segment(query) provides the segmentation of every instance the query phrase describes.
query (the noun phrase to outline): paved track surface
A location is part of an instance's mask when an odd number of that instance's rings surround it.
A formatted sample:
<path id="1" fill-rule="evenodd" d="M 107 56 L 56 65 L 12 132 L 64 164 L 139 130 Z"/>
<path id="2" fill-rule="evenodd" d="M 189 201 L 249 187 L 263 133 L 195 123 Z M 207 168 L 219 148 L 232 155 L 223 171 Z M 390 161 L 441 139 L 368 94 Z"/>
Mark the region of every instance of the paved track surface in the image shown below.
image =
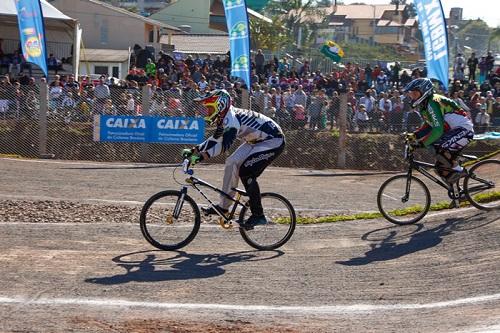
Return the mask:
<path id="1" fill-rule="evenodd" d="M 0 332 L 365 332 L 500 332 L 500 213 L 465 209 L 434 214 L 415 226 L 395 227 L 380 219 L 298 227 L 291 241 L 278 251 L 261 252 L 250 249 L 235 230 L 224 231 L 211 224 L 203 224 L 197 239 L 182 251 L 174 252 L 155 251 L 142 239 L 134 216 L 122 223 L 49 223 L 7 222 L 0 215 Z M 78 163 L 0 159 L 2 173 L 1 200 L 69 200 L 77 202 L 137 205 L 153 193 L 172 185 L 170 171 L 156 166 Z M 341 211 L 351 212 L 375 210 L 374 195 L 388 174 L 362 175 L 356 172 L 291 170 L 274 168 L 267 171 L 262 178 L 263 188 L 286 194 L 302 214 Z M 199 170 L 199 175 L 215 183 L 223 171 L 214 166 Z"/>

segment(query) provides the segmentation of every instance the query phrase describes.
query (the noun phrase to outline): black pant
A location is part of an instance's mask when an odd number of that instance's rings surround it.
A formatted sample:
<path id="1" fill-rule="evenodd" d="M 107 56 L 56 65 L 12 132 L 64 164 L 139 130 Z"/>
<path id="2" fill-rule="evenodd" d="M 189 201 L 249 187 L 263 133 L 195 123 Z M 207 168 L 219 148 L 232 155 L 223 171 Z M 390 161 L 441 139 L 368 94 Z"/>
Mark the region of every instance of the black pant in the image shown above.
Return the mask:
<path id="1" fill-rule="evenodd" d="M 239 176 L 249 197 L 250 208 L 252 215 L 259 216 L 265 215 L 264 213 L 261 201 L 260 188 L 257 179 L 271 162 L 283 152 L 285 145 L 285 140 L 283 144 L 277 148 L 265 151 L 263 151 L 250 155 L 243 163 L 239 171 Z"/>

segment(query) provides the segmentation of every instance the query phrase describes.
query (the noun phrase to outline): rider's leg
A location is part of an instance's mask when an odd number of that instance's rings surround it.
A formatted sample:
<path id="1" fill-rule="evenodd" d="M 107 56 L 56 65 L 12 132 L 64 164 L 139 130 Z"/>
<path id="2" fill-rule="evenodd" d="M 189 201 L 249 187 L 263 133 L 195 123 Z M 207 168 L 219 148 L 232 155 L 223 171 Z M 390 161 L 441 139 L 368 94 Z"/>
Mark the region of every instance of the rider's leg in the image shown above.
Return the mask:
<path id="1" fill-rule="evenodd" d="M 459 127 L 452 130 L 447 133 L 439 140 L 434 145 L 437 153 L 436 158 L 436 165 L 441 164 L 446 168 L 453 169 L 448 171 L 442 171 L 442 176 L 446 177 L 449 182 L 456 182 L 461 176 L 463 169 L 459 164 L 457 160 L 458 155 L 473 138 L 474 133 L 464 128 Z"/>
<path id="2" fill-rule="evenodd" d="M 252 215 L 259 217 L 264 215 L 264 214 L 261 202 L 260 189 L 256 178 L 259 177 L 265 169 L 276 157 L 280 155 L 284 148 L 284 139 L 272 139 L 254 145 L 255 148 L 242 165 L 239 171 L 239 175 L 242 180 L 242 182 L 249 197 L 250 208 Z"/>
<path id="3" fill-rule="evenodd" d="M 223 180 L 222 191 L 228 194 L 233 197 L 237 194 L 230 189 L 238 187 L 239 177 L 239 171 L 242 164 L 254 151 L 254 146 L 247 143 L 244 143 L 241 145 L 226 159 Z M 231 205 L 232 201 L 221 195 L 220 198 L 220 206 L 227 210 Z"/>

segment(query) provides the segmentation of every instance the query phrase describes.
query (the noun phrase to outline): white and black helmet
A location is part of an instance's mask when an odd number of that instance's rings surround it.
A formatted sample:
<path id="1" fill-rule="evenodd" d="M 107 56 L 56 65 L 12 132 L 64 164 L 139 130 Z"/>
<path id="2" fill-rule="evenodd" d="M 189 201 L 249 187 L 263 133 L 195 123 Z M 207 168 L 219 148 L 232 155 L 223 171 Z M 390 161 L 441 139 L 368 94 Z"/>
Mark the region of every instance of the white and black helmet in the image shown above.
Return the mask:
<path id="1" fill-rule="evenodd" d="M 431 80 L 427 78 L 417 78 L 412 81 L 404 88 L 404 92 L 414 91 L 418 91 L 421 93 L 421 97 L 415 101 L 414 100 L 411 106 L 416 107 L 433 94 L 434 90 L 434 88 L 433 84 Z"/>

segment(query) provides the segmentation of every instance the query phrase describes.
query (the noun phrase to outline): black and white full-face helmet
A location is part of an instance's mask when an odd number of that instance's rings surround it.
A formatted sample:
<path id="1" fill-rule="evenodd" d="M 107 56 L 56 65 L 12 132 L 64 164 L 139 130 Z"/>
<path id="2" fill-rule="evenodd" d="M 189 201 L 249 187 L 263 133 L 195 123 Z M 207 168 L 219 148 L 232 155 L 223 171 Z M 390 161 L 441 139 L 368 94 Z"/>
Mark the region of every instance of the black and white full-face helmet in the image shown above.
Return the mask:
<path id="1" fill-rule="evenodd" d="M 412 81 L 404 88 L 404 92 L 419 91 L 422 95 L 416 100 L 412 100 L 412 107 L 416 107 L 433 94 L 434 90 L 433 84 L 431 80 L 427 78 L 417 78 Z"/>

